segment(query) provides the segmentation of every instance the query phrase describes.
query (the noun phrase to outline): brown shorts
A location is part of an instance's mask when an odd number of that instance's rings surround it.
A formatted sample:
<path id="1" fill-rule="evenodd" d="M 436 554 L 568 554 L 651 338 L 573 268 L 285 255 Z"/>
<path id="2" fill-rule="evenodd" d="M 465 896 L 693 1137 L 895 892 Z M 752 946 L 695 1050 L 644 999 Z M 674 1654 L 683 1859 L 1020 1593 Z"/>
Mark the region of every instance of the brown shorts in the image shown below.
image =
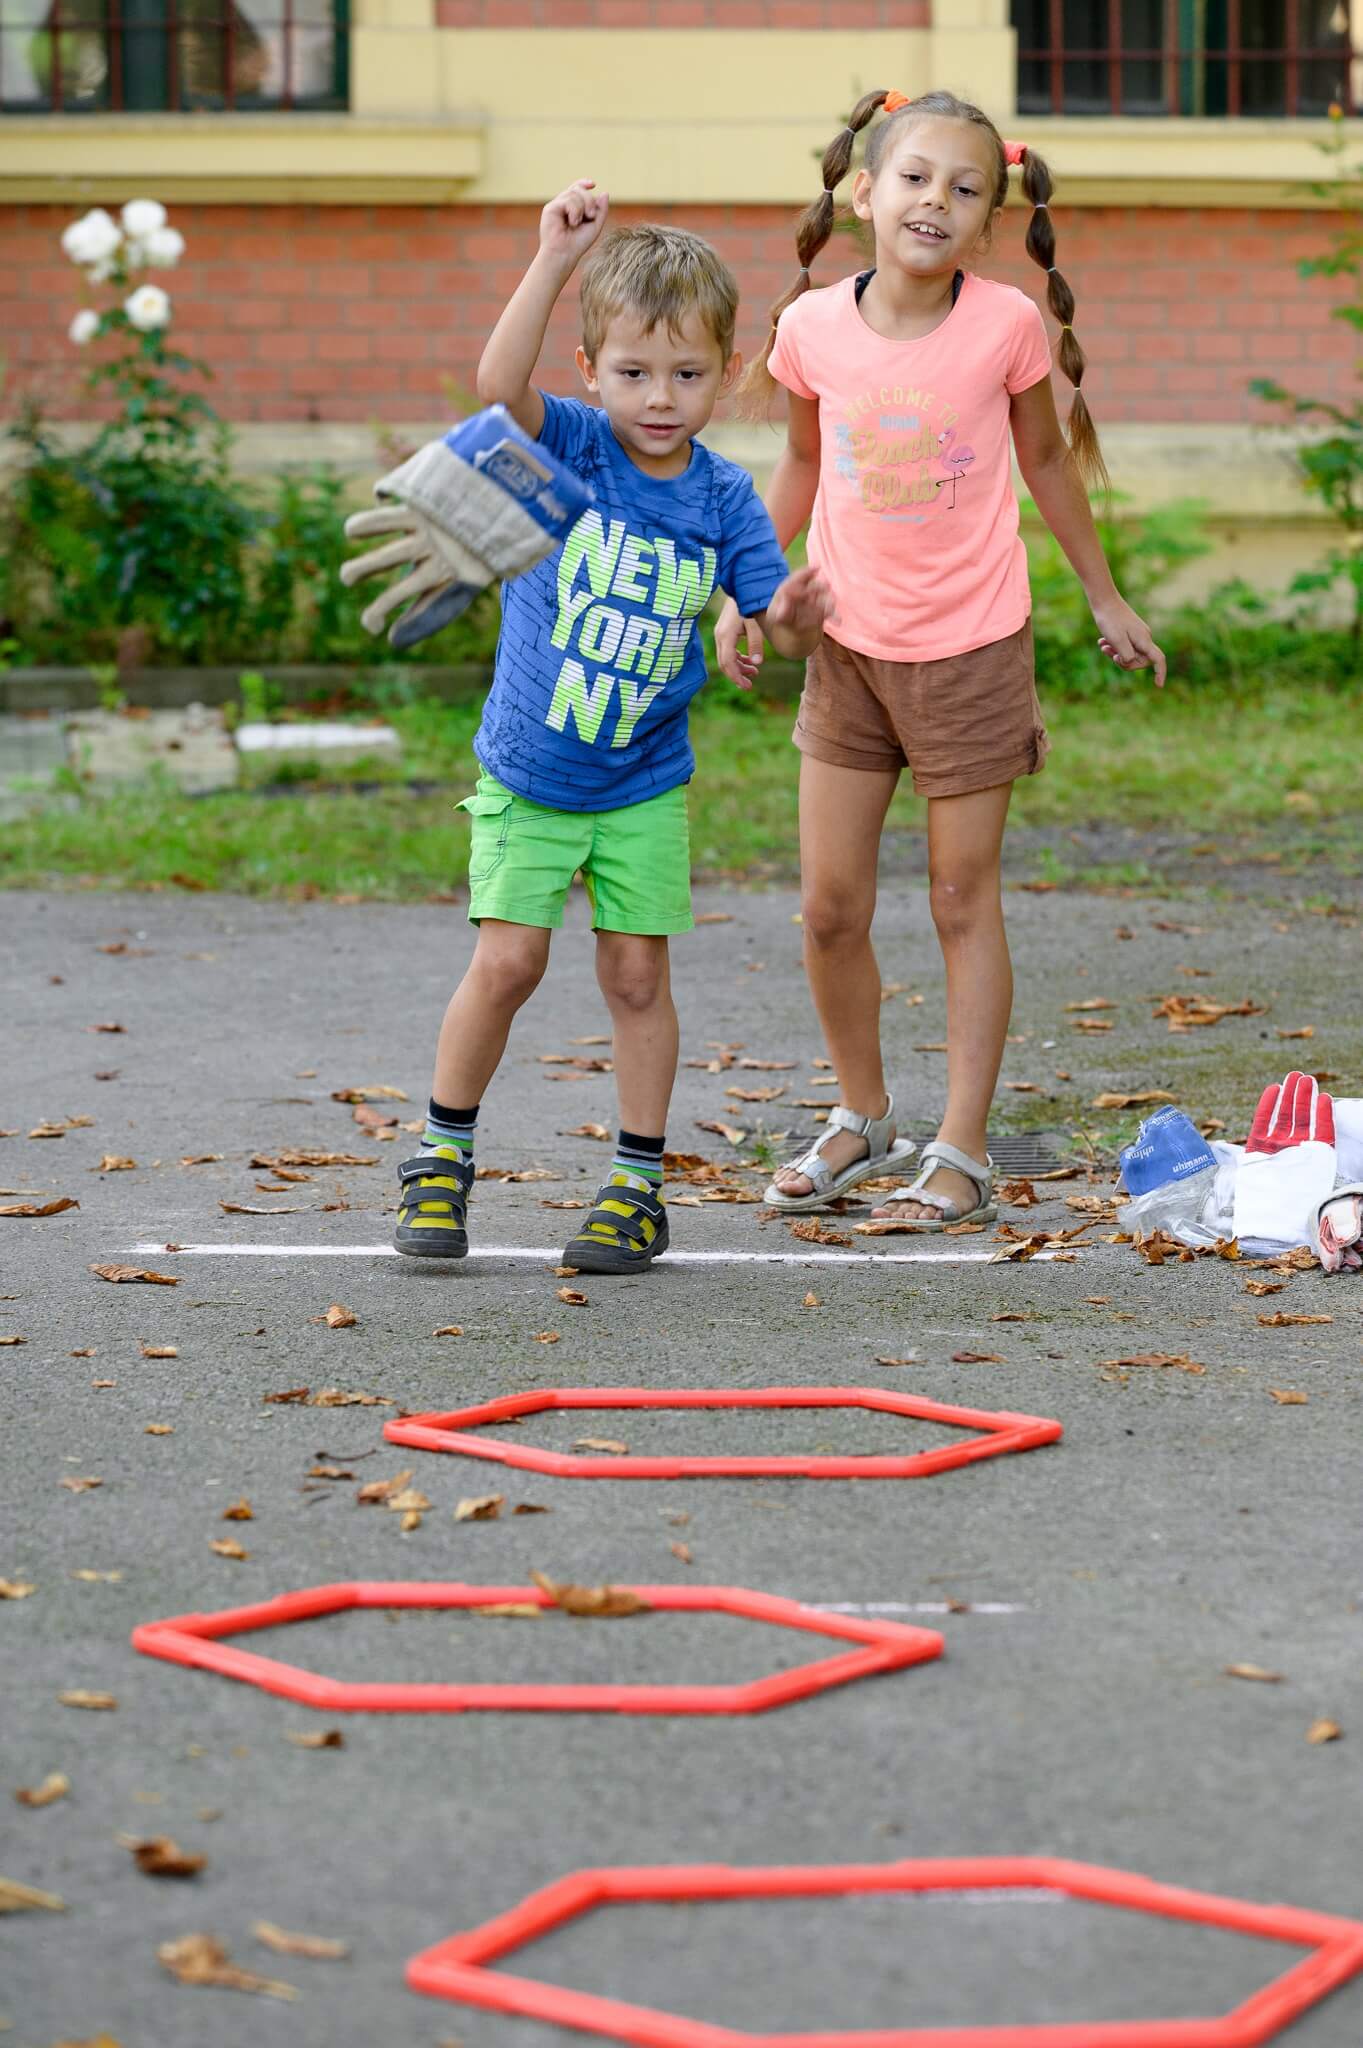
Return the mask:
<path id="1" fill-rule="evenodd" d="M 1015 634 L 965 653 L 935 661 L 894 662 L 859 653 L 826 637 L 809 661 L 793 741 L 802 752 L 828 764 L 866 771 L 911 769 L 914 792 L 928 798 L 971 794 L 1039 771 L 1049 749 L 1034 682 L 1032 630 L 1030 619 Z"/>

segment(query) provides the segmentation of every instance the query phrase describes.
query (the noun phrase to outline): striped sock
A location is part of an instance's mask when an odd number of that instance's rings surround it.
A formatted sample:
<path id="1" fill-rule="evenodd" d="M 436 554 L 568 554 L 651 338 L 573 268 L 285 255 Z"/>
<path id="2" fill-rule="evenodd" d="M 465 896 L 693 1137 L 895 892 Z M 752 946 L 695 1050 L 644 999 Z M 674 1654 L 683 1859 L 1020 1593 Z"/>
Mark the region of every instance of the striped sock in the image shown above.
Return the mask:
<path id="1" fill-rule="evenodd" d="M 631 1185 L 644 1193 L 660 1194 L 663 1182 L 663 1156 L 665 1140 L 663 1136 L 654 1138 L 627 1131 L 621 1128 L 608 1178 L 614 1185 Z"/>
<path id="2" fill-rule="evenodd" d="M 433 1152 L 455 1157 L 466 1164 L 472 1161 L 476 1126 L 480 1105 L 467 1109 L 450 1108 L 431 1097 L 428 1114 L 420 1145 L 421 1153 Z"/>

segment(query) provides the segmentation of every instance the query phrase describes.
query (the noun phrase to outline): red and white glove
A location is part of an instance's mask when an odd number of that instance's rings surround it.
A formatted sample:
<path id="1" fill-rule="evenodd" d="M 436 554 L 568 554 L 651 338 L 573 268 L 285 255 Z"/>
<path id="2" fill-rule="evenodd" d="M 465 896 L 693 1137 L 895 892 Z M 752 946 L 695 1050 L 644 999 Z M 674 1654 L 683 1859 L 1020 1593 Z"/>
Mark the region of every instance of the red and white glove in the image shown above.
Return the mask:
<path id="1" fill-rule="evenodd" d="M 1328 1274 L 1343 1270 L 1356 1271 L 1363 1267 L 1363 1186 L 1354 1184 L 1337 1188 L 1320 1209 L 1313 1235 L 1313 1242 L 1321 1265 Z"/>
<path id="2" fill-rule="evenodd" d="M 1263 1090 L 1236 1180 L 1233 1216 L 1236 1239 L 1298 1246 L 1311 1243 L 1318 1211 L 1334 1189 L 1336 1174 L 1335 1132 L 1332 1096 L 1320 1090 L 1313 1076 L 1293 1070 L 1278 1085 Z"/>

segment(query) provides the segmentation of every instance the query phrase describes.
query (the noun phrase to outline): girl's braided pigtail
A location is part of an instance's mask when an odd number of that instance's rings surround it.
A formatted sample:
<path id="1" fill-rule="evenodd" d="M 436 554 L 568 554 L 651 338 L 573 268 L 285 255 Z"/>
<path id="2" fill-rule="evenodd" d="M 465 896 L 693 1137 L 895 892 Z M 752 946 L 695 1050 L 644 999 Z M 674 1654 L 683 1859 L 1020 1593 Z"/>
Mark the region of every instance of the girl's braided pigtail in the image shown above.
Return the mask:
<path id="1" fill-rule="evenodd" d="M 771 306 L 769 330 L 760 351 L 746 369 L 736 391 L 736 411 L 741 418 L 765 418 L 777 385 L 767 366 L 780 315 L 810 288 L 810 265 L 832 234 L 836 215 L 834 193 L 850 169 L 856 136 L 888 101 L 892 110 L 904 102 L 902 94 L 880 89 L 864 95 L 855 106 L 846 125 L 825 150 L 822 161 L 823 192 L 801 215 L 795 232 L 800 269 L 795 283 Z"/>
<path id="2" fill-rule="evenodd" d="M 1021 162 L 1023 190 L 1033 209 L 1027 232 L 1026 247 L 1033 260 L 1048 273 L 1047 299 L 1050 312 L 1061 326 L 1058 365 L 1075 388 L 1067 429 L 1069 444 L 1081 477 L 1087 485 L 1107 491 L 1111 484 L 1093 420 L 1080 388 L 1087 360 L 1073 330 L 1075 303 L 1072 289 L 1055 265 L 1055 233 L 1048 204 L 1054 187 L 1048 167 L 1034 151 L 1017 145 L 1006 145 L 1010 159 L 1016 149 Z"/>

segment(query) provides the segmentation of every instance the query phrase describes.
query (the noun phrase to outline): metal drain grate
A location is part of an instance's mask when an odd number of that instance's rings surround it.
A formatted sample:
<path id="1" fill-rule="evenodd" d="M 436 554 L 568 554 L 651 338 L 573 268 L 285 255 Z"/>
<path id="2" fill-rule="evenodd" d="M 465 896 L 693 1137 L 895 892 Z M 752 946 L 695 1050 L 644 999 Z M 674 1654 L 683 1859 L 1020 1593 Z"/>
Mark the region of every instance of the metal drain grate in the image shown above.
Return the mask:
<path id="1" fill-rule="evenodd" d="M 1056 1147 L 1064 1148 L 1067 1138 L 1065 1133 L 1032 1132 L 1017 1134 L 989 1134 L 988 1150 L 997 1167 L 1010 1175 L 1026 1175 L 1049 1171 L 1062 1163 L 1061 1153 Z M 913 1127 L 907 1134 L 920 1146 L 937 1135 L 934 1126 Z"/>

